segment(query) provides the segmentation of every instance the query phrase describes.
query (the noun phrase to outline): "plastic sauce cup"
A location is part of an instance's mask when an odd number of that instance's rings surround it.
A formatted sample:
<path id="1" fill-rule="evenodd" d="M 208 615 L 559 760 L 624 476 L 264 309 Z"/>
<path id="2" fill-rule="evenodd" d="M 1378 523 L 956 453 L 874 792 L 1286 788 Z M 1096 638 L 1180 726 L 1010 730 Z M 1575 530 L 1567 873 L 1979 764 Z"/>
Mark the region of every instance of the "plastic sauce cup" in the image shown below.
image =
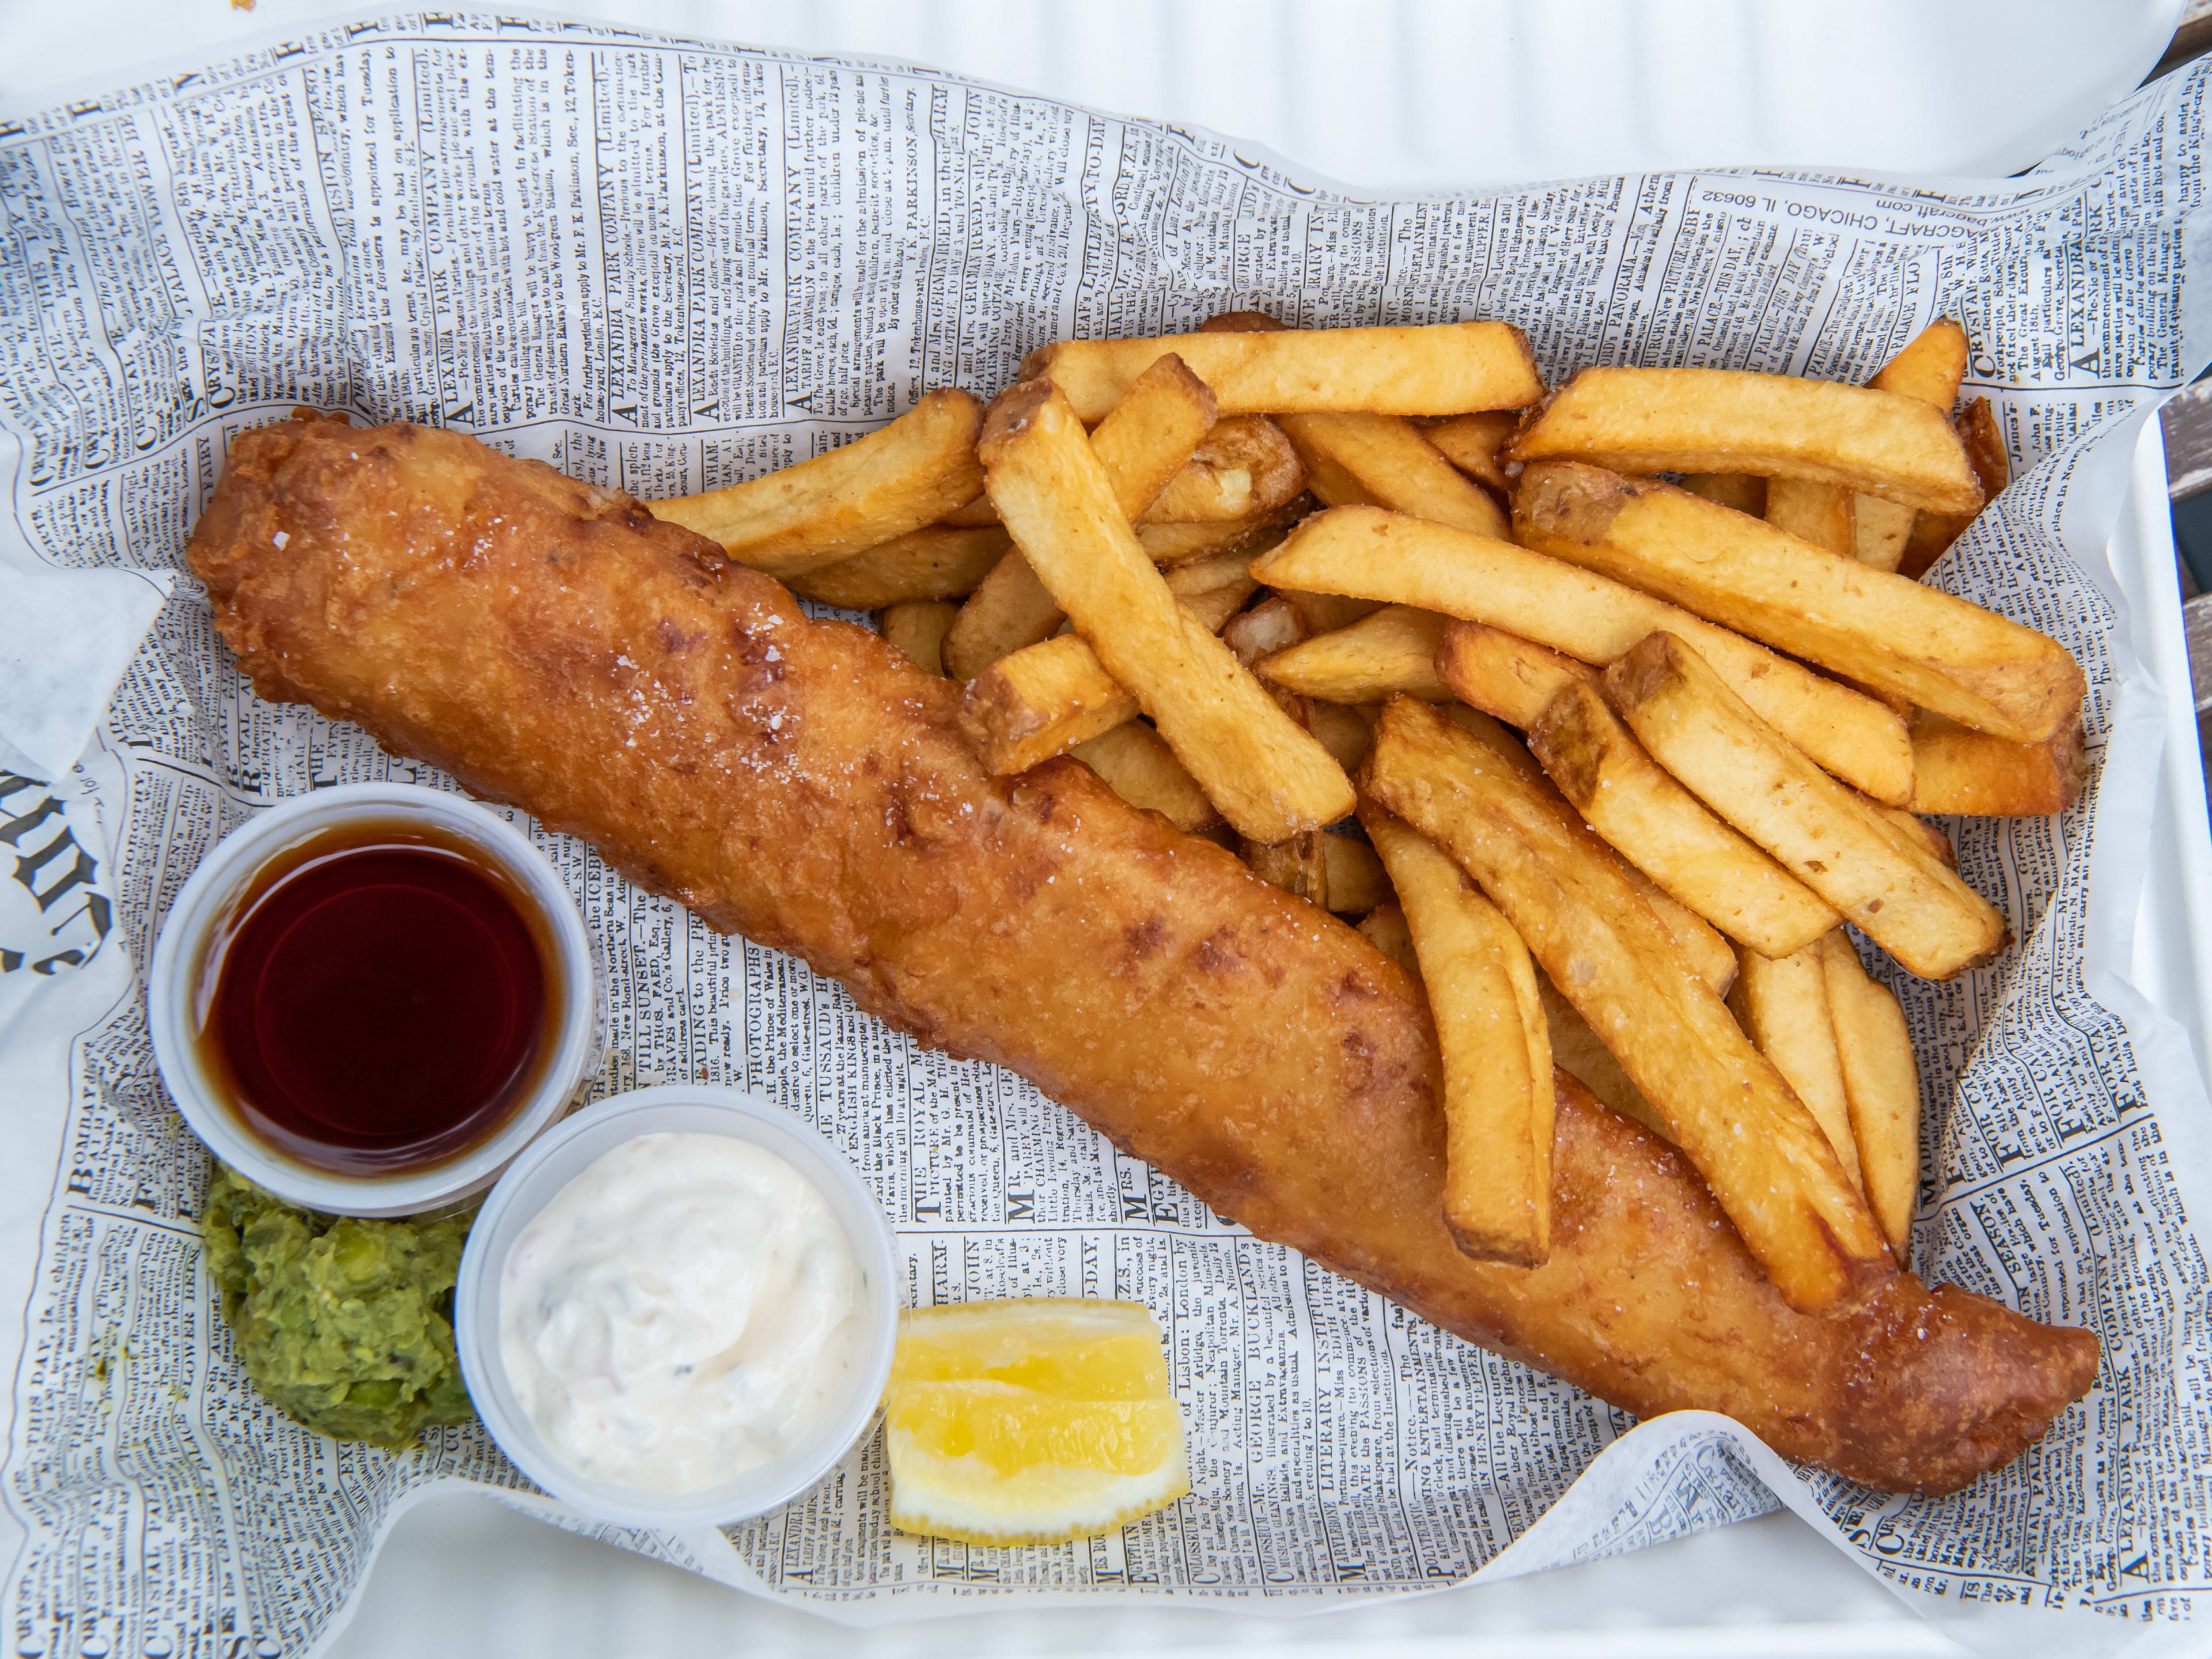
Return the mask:
<path id="1" fill-rule="evenodd" d="M 726 1524 L 758 1516 L 799 1496 L 828 1474 L 873 1425 L 893 1358 L 900 1308 L 892 1237 L 883 1212 L 851 1164 L 823 1139 L 760 1094 L 708 1085 L 672 1085 L 636 1091 L 589 1106 L 538 1139 L 503 1174 L 483 1204 L 466 1243 L 455 1291 L 454 1332 L 461 1368 L 470 1396 L 492 1437 L 519 1469 L 547 1492 L 584 1515 L 623 1525 L 657 1528 Z M 848 1393 L 789 1450 L 720 1486 L 692 1492 L 663 1493 L 582 1476 L 551 1455 L 514 1394 L 503 1369 L 500 1336 L 501 1290 L 507 1262 L 518 1240 L 544 1207 L 600 1157 L 635 1137 L 660 1133 L 722 1134 L 744 1140 L 780 1157 L 816 1188 L 848 1238 L 861 1281 L 862 1341 Z"/>
<path id="2" fill-rule="evenodd" d="M 520 830 L 483 806 L 453 794 L 410 784 L 374 783 L 337 787 L 283 802 L 232 832 L 209 854 L 179 893 L 163 925 L 149 969 L 147 1012 L 158 1067 L 186 1123 L 216 1156 L 246 1178 L 289 1203 L 327 1213 L 370 1218 L 408 1216 L 447 1206 L 481 1191 L 572 1103 L 604 1041 L 602 981 L 595 951 L 575 904 L 550 865 Z M 249 1127 L 201 1050 L 200 1007 L 212 949 L 264 869 L 317 836 L 362 823 L 422 826 L 459 841 L 503 875 L 515 895 L 535 909 L 558 969 L 558 988 L 549 988 L 544 1053 L 533 1085 L 488 1137 L 442 1162 L 421 1168 L 343 1174 L 296 1160 Z"/>

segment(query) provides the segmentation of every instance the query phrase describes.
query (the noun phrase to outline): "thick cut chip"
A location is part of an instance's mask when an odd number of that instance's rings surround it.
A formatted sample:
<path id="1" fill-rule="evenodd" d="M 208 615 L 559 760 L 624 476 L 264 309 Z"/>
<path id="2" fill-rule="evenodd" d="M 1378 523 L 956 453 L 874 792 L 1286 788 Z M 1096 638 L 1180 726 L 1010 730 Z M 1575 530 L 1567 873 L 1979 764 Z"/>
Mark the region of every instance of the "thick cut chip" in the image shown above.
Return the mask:
<path id="1" fill-rule="evenodd" d="M 1343 915 L 1364 915 L 1389 901 L 1393 889 L 1373 848 L 1345 836 L 1316 832 L 1291 842 L 1270 845 L 1246 842 L 1241 854 L 1255 873 L 1274 886 L 1304 898 L 1323 908 Z"/>
<path id="2" fill-rule="evenodd" d="M 1296 499 L 1305 489 L 1305 472 L 1298 455 L 1282 429 L 1264 416 L 1247 415 L 1222 418 L 1201 439 L 1187 465 L 1170 480 L 1145 514 L 1160 522 L 1219 522 L 1275 513 Z"/>
<path id="3" fill-rule="evenodd" d="M 1689 473 L 1681 477 L 1681 487 L 1704 498 L 1756 518 L 1765 516 L 1768 491 L 1768 479 L 1742 473 Z"/>
<path id="4" fill-rule="evenodd" d="M 1856 493 L 1829 484 L 1778 477 L 1769 482 L 1764 521 L 1828 553 L 1844 557 L 1856 557 Z"/>
<path id="5" fill-rule="evenodd" d="M 1696 614 L 1886 694 L 2014 742 L 2041 742 L 2075 719 L 2087 686 L 2081 670 L 2057 641 L 1961 599 L 1845 559 L 1828 557 L 1784 533 L 1664 484 L 1634 483 L 1594 466 L 1551 462 L 1527 469 L 1516 502 L 1516 532 L 1525 544 L 1664 598 Z"/>
<path id="6" fill-rule="evenodd" d="M 1939 411 L 1900 393 L 1792 377 L 1722 369 L 1601 368 L 1583 368 L 1525 421 L 1507 453 L 1510 460 L 1580 459 L 1626 473 L 1738 472 L 1825 483 L 1931 511 L 1958 512 L 1978 509 L 1983 492 L 1957 435 Z"/>
<path id="7" fill-rule="evenodd" d="M 1836 783 L 1756 715 L 1684 641 L 1662 632 L 1644 641 L 1607 671 L 1607 694 L 1650 754 L 1710 806 L 1916 974 L 1947 979 L 1995 956 L 2006 943 L 2006 921 L 1915 838 L 1851 791 Z"/>
<path id="8" fill-rule="evenodd" d="M 1738 943 L 1767 957 L 1788 957 L 1839 924 L 1835 910 L 1735 830 L 1720 820 L 1646 754 L 1592 684 L 1576 682 L 1563 689 L 1528 729 L 1528 744 L 1557 787 L 1599 835 L 1670 896 Z"/>
<path id="9" fill-rule="evenodd" d="M 960 609 L 945 643 L 945 667 L 950 678 L 964 684 L 1012 653 L 1054 636 L 1065 619 L 1057 602 L 1040 582 L 1020 552 L 1011 549 Z"/>
<path id="10" fill-rule="evenodd" d="M 1280 424 L 1305 464 L 1311 491 L 1327 505 L 1372 505 L 1495 537 L 1507 535 L 1507 518 L 1491 495 L 1454 467 L 1417 425 L 1397 416 L 1346 413 L 1282 416 Z"/>
<path id="11" fill-rule="evenodd" d="M 1681 970 L 1656 920 L 1595 837 L 1579 838 L 1556 808 L 1490 747 L 1427 706 L 1401 697 L 1386 706 L 1362 778 L 1363 790 L 1443 847 L 1503 912 L 1555 984 L 1611 1050 L 1706 1182 L 1784 1297 L 1802 1311 L 1842 1311 L 1888 1284 L 1893 1270 L 1883 1237 L 1812 1115 L 1705 984 Z"/>
<path id="12" fill-rule="evenodd" d="M 887 606 L 882 617 L 882 635 L 918 666 L 934 676 L 945 673 L 941 647 L 958 609 L 947 600 L 914 600 Z"/>
<path id="13" fill-rule="evenodd" d="M 1395 902 L 1379 905 L 1358 924 L 1358 931 L 1386 956 L 1418 980 L 1419 969 L 1405 913 Z"/>
<path id="14" fill-rule="evenodd" d="M 1528 949 L 1504 916 L 1477 890 L 1454 860 L 1421 834 L 1372 803 L 1363 803 L 1360 819 L 1386 866 L 1406 915 L 1443 1062 L 1443 1103 L 1446 1129 L 1443 1217 L 1460 1249 L 1472 1257 L 1530 1267 L 1548 1260 L 1551 1236 L 1551 1167 L 1556 1102 L 1548 1031 Z"/>
<path id="15" fill-rule="evenodd" d="M 1185 1495 L 1188 1489 L 1183 1431 L 1161 1352 L 1161 1332 L 1142 1304 L 1085 1299 L 1033 1298 L 940 1306 L 905 1313 L 884 1400 L 885 1443 L 891 1482 L 890 1522 L 901 1530 L 988 1546 L 1054 1543 L 1107 1532 Z"/>
<path id="16" fill-rule="evenodd" d="M 1637 1122 L 1672 1145 L 1672 1137 L 1658 1113 L 1649 1104 L 1610 1051 L 1540 969 L 1537 986 L 1545 1012 L 1555 1066 L 1583 1084 L 1602 1105 Z"/>
<path id="17" fill-rule="evenodd" d="M 1306 638 L 1306 627 L 1302 615 L 1279 595 L 1274 595 L 1231 619 L 1222 630 L 1222 639 L 1240 663 L 1249 669 L 1260 659 L 1291 647 Z"/>
<path id="18" fill-rule="evenodd" d="M 1589 665 L 1531 641 L 1480 623 L 1453 620 L 1445 629 L 1434 659 L 1437 673 L 1450 693 L 1469 705 L 1510 726 L 1527 732 L 1560 692 L 1574 684 L 1598 685 L 1601 676 Z"/>
<path id="19" fill-rule="evenodd" d="M 2010 461 L 1996 416 L 1987 398 L 1975 398 L 1957 417 L 1956 425 L 1972 465 L 1982 483 L 1985 501 L 1994 501 L 2008 483 Z M 1923 575 L 1978 515 L 1978 509 L 1947 514 L 1923 511 L 1917 514 L 1897 568 L 1899 574 L 1917 580 Z"/>
<path id="20" fill-rule="evenodd" d="M 1012 544 L 1002 528 L 949 529 L 933 527 L 920 530 L 789 580 L 788 586 L 802 597 L 854 610 L 879 610 L 904 601 L 957 598 L 972 592 L 1003 558 Z"/>
<path id="21" fill-rule="evenodd" d="M 1305 700 L 1309 712 L 1309 728 L 1349 775 L 1364 756 L 1370 739 L 1373 720 L 1379 709 L 1372 704 L 1350 706 L 1310 697 Z"/>
<path id="22" fill-rule="evenodd" d="M 1391 695 L 1406 694 L 1432 701 L 1448 700 L 1453 694 L 1437 676 L 1434 660 L 1449 618 L 1409 606 L 1391 605 L 1340 629 L 1317 635 L 1261 660 L 1255 670 L 1263 680 L 1297 694 L 1347 704 L 1379 703 Z"/>
<path id="23" fill-rule="evenodd" d="M 1137 717 L 1140 710 L 1139 700 L 1107 672 L 1088 643 L 1076 634 L 1064 634 L 1007 655 L 968 682 L 960 716 L 961 728 L 991 774 L 1002 775 L 1026 770 Z"/>
<path id="24" fill-rule="evenodd" d="M 1963 326 L 1954 319 L 1938 319 L 1907 344 L 1868 382 L 1874 388 L 1909 396 L 1930 405 L 1948 417 L 1955 404 L 1968 361 L 1969 342 Z"/>
<path id="25" fill-rule="evenodd" d="M 1904 1014 L 1893 994 L 1868 976 L 1846 935 L 1839 929 L 1824 939 L 1820 946 L 1828 997 L 1865 1191 L 1900 1269 L 1907 1268 L 1918 1188 L 1920 1091 L 1916 1061 Z"/>
<path id="26" fill-rule="evenodd" d="M 1475 480 L 1503 493 L 1510 491 L 1511 482 L 1504 470 L 1500 453 L 1518 424 L 1518 415 L 1510 411 L 1494 411 L 1451 417 L 1425 428 L 1425 436 L 1450 462 Z"/>
<path id="27" fill-rule="evenodd" d="M 1308 637 L 1345 629 L 1384 608 L 1380 602 L 1278 588 L 1274 592 L 1289 604 L 1304 622 Z"/>
<path id="28" fill-rule="evenodd" d="M 1728 1001 L 1745 1031 L 1782 1073 L 1821 1127 L 1847 1176 L 1865 1193 L 1826 983 L 1824 943 L 1817 942 L 1786 957 L 1772 957 L 1748 950 L 1742 953 L 1739 977 Z M 1839 928 L 1821 937 L 1841 936 Z"/>
<path id="29" fill-rule="evenodd" d="M 2085 786 L 2087 768 L 2083 726 L 2079 718 L 2042 743 L 2025 745 L 1978 732 L 1924 710 L 1916 712 L 1910 726 L 1915 758 L 1912 812 L 1935 815 L 2042 816 L 2067 810 L 2079 799 Z"/>
<path id="30" fill-rule="evenodd" d="M 1353 804 L 1350 782 L 1324 749 L 1287 716 L 1214 635 L 1183 610 L 1139 545 L 1073 410 L 1050 382 L 1030 382 L 1009 389 L 994 404 L 981 445 L 989 493 L 1016 544 L 1109 674 L 1133 694 L 1170 746 L 1240 834 L 1261 842 L 1281 841 L 1348 816 Z"/>
<path id="31" fill-rule="evenodd" d="M 786 580 L 931 525 L 979 493 L 983 483 L 975 450 L 984 411 L 966 391 L 939 390 L 926 393 L 915 409 L 878 430 L 827 453 L 744 483 L 647 504 L 656 518 L 681 525 L 722 545 L 730 558 Z"/>
<path id="32" fill-rule="evenodd" d="M 1219 823 L 1221 817 L 1156 732 L 1139 720 L 1130 720 L 1067 751 L 1090 767 L 1123 799 L 1134 806 L 1159 812 L 1188 834 Z"/>
<path id="33" fill-rule="evenodd" d="M 1544 386 L 1522 330 L 1505 323 L 1480 321 L 1425 325 L 1206 333 L 1152 338 L 1061 342 L 1031 353 L 1022 365 L 1022 379 L 1050 378 L 1084 420 L 1099 420 L 1138 375 L 1164 353 L 1176 352 L 1215 392 L 1222 414 L 1352 411 L 1413 416 L 1523 408 L 1543 397 Z"/>
<path id="34" fill-rule="evenodd" d="M 1655 629 L 1671 629 L 1692 642 L 1749 703 L 1820 763 L 1875 799 L 1898 805 L 1910 799 L 1911 752 L 1902 718 L 1887 707 L 1662 600 L 1546 555 L 1484 537 L 1370 508 L 1334 508 L 1306 520 L 1279 547 L 1254 562 L 1254 575 L 1273 586 L 1391 601 L 1491 625 L 1600 667 L 1610 663 Z"/>

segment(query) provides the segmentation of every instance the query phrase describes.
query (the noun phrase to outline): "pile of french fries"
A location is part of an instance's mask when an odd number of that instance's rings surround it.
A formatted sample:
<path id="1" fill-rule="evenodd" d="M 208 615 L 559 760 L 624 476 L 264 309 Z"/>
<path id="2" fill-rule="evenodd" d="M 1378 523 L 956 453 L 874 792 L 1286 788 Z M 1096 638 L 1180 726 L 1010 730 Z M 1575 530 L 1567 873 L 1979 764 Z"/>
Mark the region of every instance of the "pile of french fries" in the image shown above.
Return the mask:
<path id="1" fill-rule="evenodd" d="M 1072 755 L 1130 802 L 1236 849 L 1260 878 L 1348 918 L 1425 988 L 1443 1063 L 1448 1226 L 1472 1257 L 1534 1266 L 1549 1253 L 1555 1066 L 1675 1145 L 1703 1176 L 1783 1297 L 1808 1312 L 1856 1307 L 1906 1263 L 1918 1187 L 1920 1088 L 1901 1009 L 1864 968 L 1846 923 L 1916 975 L 1953 977 L 2004 948 L 2008 919 L 1963 882 L 1934 816 L 2054 813 L 2082 788 L 2081 671 L 2055 641 L 1917 580 L 2006 482 L 2006 448 L 1985 400 L 1954 416 L 1969 343 L 1955 322 L 1933 324 L 1863 387 L 1733 370 L 1588 368 L 1548 392 L 1520 330 L 1496 322 L 1304 331 L 1241 312 L 1178 337 L 1056 343 L 1033 354 L 988 410 L 963 392 L 938 392 L 874 435 L 763 479 L 653 506 L 809 597 L 881 614 L 882 632 L 920 667 L 963 684 L 962 726 L 994 775 Z"/>

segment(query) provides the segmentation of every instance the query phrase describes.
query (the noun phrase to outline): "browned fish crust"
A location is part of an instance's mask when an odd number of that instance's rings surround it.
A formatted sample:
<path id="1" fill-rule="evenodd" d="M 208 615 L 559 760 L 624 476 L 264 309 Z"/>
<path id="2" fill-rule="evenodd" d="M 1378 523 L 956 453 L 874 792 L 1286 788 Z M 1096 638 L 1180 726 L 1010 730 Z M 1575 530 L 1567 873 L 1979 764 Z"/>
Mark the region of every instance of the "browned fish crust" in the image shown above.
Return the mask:
<path id="1" fill-rule="evenodd" d="M 933 1045 L 1008 1066 L 1262 1237 L 1281 1241 L 1468 1340 L 1565 1377 L 1640 1417 L 1696 1407 L 1733 1415 L 1781 1452 L 1886 1490 L 1944 1493 L 2014 1458 L 2093 1382 L 2100 1348 L 2089 1332 L 2043 1327 L 1977 1295 L 1901 1277 L 1865 1310 L 1833 1320 L 1793 1314 L 1757 1271 L 1704 1186 L 1672 1151 L 1560 1078 L 1553 1258 L 1534 1271 L 1476 1263 L 1457 1252 L 1443 1224 L 1436 1047 L 1419 988 L 1351 928 L 1255 879 L 1229 854 L 1122 804 L 1079 763 L 1060 759 L 1012 779 L 987 776 L 957 732 L 957 691 L 859 628 L 807 620 L 787 591 L 630 500 L 437 429 L 297 422 L 242 435 L 189 550 L 222 631 L 264 697 L 306 702 L 592 844 L 632 881 L 693 907 L 713 926 L 793 952 L 846 985 L 863 1007 Z"/>

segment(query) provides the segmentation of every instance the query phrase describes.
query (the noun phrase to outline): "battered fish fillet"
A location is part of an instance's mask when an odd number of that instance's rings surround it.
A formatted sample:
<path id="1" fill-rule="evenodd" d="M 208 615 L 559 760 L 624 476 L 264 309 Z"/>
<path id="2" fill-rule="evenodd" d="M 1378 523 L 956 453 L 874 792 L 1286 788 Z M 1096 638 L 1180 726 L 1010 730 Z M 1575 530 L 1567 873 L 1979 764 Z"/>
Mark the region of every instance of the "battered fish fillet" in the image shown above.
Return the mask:
<path id="1" fill-rule="evenodd" d="M 714 927 L 792 951 L 845 984 L 865 1008 L 932 1045 L 1008 1066 L 1262 1237 L 1280 1241 L 1469 1340 L 1568 1378 L 1639 1417 L 1689 1407 L 1729 1413 L 1782 1452 L 1886 1490 L 1944 1493 L 2014 1457 L 2093 1381 L 2100 1347 L 2088 1332 L 2042 1327 L 1976 1295 L 1903 1277 L 1861 1313 L 1829 1320 L 1791 1312 L 1752 1263 L 1705 1187 L 1672 1151 L 1559 1076 L 1553 1258 L 1533 1271 L 1475 1262 L 1456 1250 L 1442 1218 L 1443 1147 L 1436 1045 L 1419 988 L 1352 929 L 1259 881 L 1228 853 L 1122 804 L 1079 764 L 1062 759 L 1010 779 L 988 776 L 957 732 L 959 688 L 920 672 L 864 629 L 805 620 L 788 592 L 634 501 L 439 429 L 295 422 L 242 435 L 189 550 L 222 631 L 264 696 L 314 707 L 594 845 L 633 881 L 690 905 Z"/>

